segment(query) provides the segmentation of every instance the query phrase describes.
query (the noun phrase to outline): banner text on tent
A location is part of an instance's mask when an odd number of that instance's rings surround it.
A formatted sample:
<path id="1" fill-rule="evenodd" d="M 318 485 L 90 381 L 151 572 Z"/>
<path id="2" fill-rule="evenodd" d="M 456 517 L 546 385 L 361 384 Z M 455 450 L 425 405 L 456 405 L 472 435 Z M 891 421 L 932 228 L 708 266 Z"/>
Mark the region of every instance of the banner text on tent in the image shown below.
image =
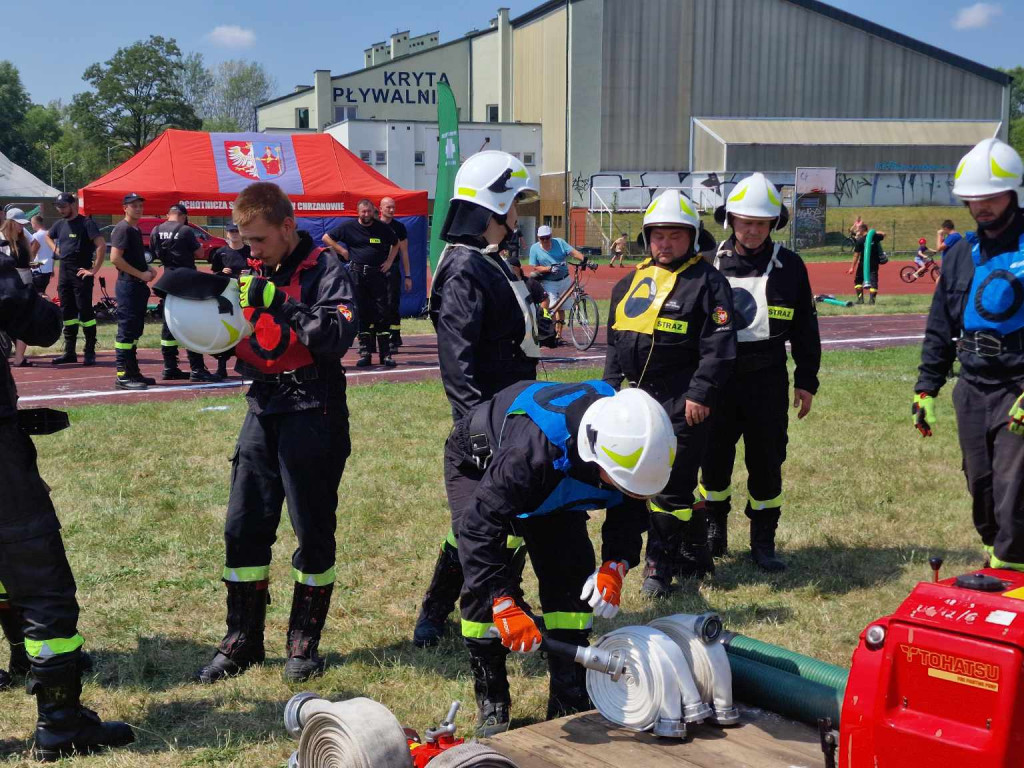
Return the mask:
<path id="1" fill-rule="evenodd" d="M 346 210 L 344 201 L 318 202 L 295 201 L 292 207 L 297 211 L 323 211 Z M 181 200 L 180 202 L 189 209 L 216 210 L 230 211 L 233 207 L 233 201 L 219 200 L 215 201 L 207 200 Z"/>

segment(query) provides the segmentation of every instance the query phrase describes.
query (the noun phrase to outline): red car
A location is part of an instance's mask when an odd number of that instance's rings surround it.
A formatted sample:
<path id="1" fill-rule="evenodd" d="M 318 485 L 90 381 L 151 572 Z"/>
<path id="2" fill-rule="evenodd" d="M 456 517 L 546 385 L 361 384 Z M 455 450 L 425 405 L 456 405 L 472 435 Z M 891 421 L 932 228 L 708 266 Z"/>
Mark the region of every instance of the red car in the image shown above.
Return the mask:
<path id="1" fill-rule="evenodd" d="M 202 248 L 201 260 L 209 261 L 211 252 L 227 244 L 226 240 L 210 233 L 196 224 L 189 222 L 188 226 L 192 228 Z M 147 249 L 146 256 L 147 263 L 151 261 L 152 257 L 149 250 L 150 240 L 150 234 L 154 228 L 167 220 L 159 217 L 142 217 L 139 222 L 139 228 L 143 236 L 144 245 Z M 100 230 L 106 240 L 108 255 L 110 248 L 110 234 L 113 229 L 113 224 Z"/>

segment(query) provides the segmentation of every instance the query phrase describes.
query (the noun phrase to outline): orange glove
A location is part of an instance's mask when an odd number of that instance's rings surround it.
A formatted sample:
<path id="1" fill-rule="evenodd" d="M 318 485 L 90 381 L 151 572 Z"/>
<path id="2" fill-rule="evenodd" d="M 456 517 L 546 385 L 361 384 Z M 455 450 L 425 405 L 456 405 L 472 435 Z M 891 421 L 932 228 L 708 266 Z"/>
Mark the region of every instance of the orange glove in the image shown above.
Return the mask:
<path id="1" fill-rule="evenodd" d="M 503 645 L 511 650 L 522 653 L 532 653 L 538 649 L 542 641 L 542 636 L 535 622 L 512 597 L 498 597 L 493 599 L 492 610 L 494 624 Z"/>
<path id="2" fill-rule="evenodd" d="M 615 616 L 619 609 L 623 579 L 628 569 L 627 564 L 623 561 L 606 561 L 586 581 L 579 599 L 587 601 L 593 610 L 594 615 L 599 618 L 611 618 Z"/>

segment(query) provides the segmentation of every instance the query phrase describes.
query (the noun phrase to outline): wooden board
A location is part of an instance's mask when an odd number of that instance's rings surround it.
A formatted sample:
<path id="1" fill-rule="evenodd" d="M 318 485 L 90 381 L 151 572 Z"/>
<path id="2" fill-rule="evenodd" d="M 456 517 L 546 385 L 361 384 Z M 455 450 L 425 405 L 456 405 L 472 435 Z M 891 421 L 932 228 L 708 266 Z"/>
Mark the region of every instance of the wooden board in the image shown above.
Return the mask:
<path id="1" fill-rule="evenodd" d="M 725 729 L 704 723 L 690 728 L 686 741 L 658 738 L 649 733 L 637 733 L 612 725 L 595 711 L 512 730 L 484 741 L 516 762 L 519 768 L 606 768 L 613 766 L 631 768 L 822 768 L 824 761 L 817 732 L 808 726 L 790 721 L 762 710 L 741 708 L 741 725 Z"/>

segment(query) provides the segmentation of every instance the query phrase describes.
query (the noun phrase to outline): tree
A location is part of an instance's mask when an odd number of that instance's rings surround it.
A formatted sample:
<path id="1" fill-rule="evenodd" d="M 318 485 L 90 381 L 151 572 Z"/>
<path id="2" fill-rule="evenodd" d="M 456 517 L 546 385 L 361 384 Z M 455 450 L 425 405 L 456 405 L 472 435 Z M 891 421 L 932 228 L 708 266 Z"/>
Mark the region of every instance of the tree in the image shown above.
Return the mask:
<path id="1" fill-rule="evenodd" d="M 269 99 L 276 88 L 276 84 L 261 63 L 236 60 L 221 62 L 216 71 L 210 119 L 221 126 L 233 125 L 235 130 L 255 131 L 257 129 L 255 115 L 256 105 Z"/>
<path id="2" fill-rule="evenodd" d="M 49 180 L 51 172 L 51 149 L 61 140 L 63 133 L 62 121 L 63 115 L 59 101 L 46 106 L 32 105 L 25 114 L 20 131 L 29 151 L 23 166 L 39 178 Z"/>
<path id="3" fill-rule="evenodd" d="M 26 113 L 31 105 L 31 101 L 21 81 L 18 69 L 9 61 L 0 61 L 0 148 L 14 163 L 23 164 L 30 159 L 30 148 L 23 135 L 21 129 Z"/>
<path id="4" fill-rule="evenodd" d="M 174 40 L 152 35 L 147 42 L 139 41 L 126 48 L 120 48 L 106 63 L 89 65 L 82 77 L 95 91 L 75 95 L 70 113 L 75 124 L 94 140 L 110 144 L 127 144 L 134 151 L 139 151 L 166 128 L 197 129 L 202 125 L 192 106 L 186 102 L 182 89 L 183 62 L 181 52 Z"/>
<path id="5" fill-rule="evenodd" d="M 199 118 L 204 120 L 210 116 L 210 109 L 215 83 L 213 73 L 206 67 L 202 53 L 193 52 L 186 55 L 182 60 L 182 67 L 180 81 L 181 90 L 184 101 L 191 106 L 194 112 Z"/>
<path id="6" fill-rule="evenodd" d="M 1024 155 L 1024 67 L 1014 67 L 1016 68 L 1000 70 L 1014 78 L 1010 88 L 1010 111 L 1009 140 L 1011 145 Z"/>

